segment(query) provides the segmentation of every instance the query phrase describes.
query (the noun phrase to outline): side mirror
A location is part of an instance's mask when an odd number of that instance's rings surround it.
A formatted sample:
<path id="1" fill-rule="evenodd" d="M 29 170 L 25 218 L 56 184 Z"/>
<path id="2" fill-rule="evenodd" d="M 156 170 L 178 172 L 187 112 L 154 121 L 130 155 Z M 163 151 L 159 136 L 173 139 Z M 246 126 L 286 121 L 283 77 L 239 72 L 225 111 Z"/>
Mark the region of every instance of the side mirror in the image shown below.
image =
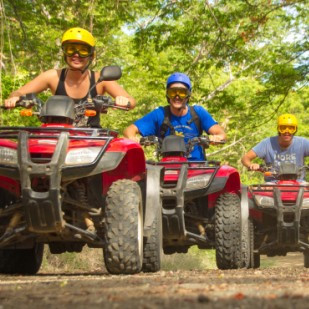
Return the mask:
<path id="1" fill-rule="evenodd" d="M 113 65 L 115 66 L 107 66 L 102 69 L 100 73 L 100 77 L 98 81 L 98 82 L 105 81 L 112 81 L 117 80 L 121 78 L 122 74 L 121 68 L 119 66 Z"/>

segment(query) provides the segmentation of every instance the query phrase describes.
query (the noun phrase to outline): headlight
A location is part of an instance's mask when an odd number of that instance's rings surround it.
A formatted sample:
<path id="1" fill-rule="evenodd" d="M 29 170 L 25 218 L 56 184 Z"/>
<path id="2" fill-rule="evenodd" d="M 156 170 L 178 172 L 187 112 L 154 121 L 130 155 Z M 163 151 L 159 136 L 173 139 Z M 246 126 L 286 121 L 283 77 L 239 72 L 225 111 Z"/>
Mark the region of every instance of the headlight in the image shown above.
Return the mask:
<path id="1" fill-rule="evenodd" d="M 204 175 L 195 176 L 187 179 L 186 188 L 186 190 L 201 189 L 207 186 L 212 175 L 213 174 L 202 174 Z"/>
<path id="2" fill-rule="evenodd" d="M 70 166 L 75 165 L 83 165 L 92 163 L 95 160 L 99 153 L 102 148 L 103 147 L 93 147 L 89 148 L 82 148 L 70 150 L 67 154 L 65 162 L 65 164 Z"/>
<path id="3" fill-rule="evenodd" d="M 303 199 L 302 208 L 309 209 L 309 198 L 305 198 Z"/>
<path id="4" fill-rule="evenodd" d="M 0 147 L 0 164 L 6 164 L 13 165 L 17 165 L 17 150 L 15 149 L 4 147 Z"/>
<path id="5" fill-rule="evenodd" d="M 270 197 L 259 195 L 255 195 L 256 200 L 258 204 L 258 206 L 265 208 L 269 207 L 273 207 L 274 205 L 274 199 Z"/>

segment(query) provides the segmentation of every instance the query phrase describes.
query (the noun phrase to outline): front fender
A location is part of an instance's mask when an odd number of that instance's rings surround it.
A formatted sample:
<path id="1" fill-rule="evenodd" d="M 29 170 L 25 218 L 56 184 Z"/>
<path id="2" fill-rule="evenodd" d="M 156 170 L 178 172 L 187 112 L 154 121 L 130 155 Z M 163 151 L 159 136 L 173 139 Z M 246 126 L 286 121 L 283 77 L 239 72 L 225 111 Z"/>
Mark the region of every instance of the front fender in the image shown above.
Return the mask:
<path id="1" fill-rule="evenodd" d="M 208 194 L 210 194 L 222 191 L 225 192 L 240 194 L 241 188 L 240 176 L 238 172 L 235 168 L 226 165 L 222 165 L 218 170 L 214 179 L 210 185 L 207 191 Z"/>
<path id="2" fill-rule="evenodd" d="M 146 170 L 146 163 L 144 153 L 141 147 L 137 148 L 132 148 L 128 149 L 121 161 L 115 168 L 107 171 L 104 171 L 103 176 L 103 194 L 106 194 L 111 184 L 115 181 L 122 179 L 130 179 L 137 182 L 142 180 L 145 178 Z"/>
<path id="3" fill-rule="evenodd" d="M 248 228 L 249 209 L 248 192 L 248 187 L 244 185 L 242 185 L 241 188 L 241 216 L 242 224 L 243 228 Z"/>

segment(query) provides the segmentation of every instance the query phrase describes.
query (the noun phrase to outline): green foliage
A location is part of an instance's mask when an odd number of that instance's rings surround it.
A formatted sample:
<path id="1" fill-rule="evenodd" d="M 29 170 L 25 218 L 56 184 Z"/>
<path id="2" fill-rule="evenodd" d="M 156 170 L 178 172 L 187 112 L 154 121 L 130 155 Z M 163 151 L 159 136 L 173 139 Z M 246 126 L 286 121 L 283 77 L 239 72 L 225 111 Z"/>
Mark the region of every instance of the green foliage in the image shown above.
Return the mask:
<path id="1" fill-rule="evenodd" d="M 49 272 L 55 272 L 59 271 L 64 272 L 78 272 L 82 271 L 93 272 L 95 271 L 104 270 L 104 265 L 103 258 L 102 249 L 92 249 L 85 247 L 81 253 L 71 253 L 67 252 L 62 254 L 51 254 L 45 247 L 42 266 L 40 271 L 44 273 Z"/>
<path id="2" fill-rule="evenodd" d="M 179 270 L 199 270 L 212 269 L 216 269 L 215 254 L 215 250 L 202 250 L 197 248 L 197 246 L 194 246 L 189 249 L 188 253 L 184 254 L 180 254 L 166 255 L 163 256 L 162 266 L 162 270 L 172 271 Z"/>

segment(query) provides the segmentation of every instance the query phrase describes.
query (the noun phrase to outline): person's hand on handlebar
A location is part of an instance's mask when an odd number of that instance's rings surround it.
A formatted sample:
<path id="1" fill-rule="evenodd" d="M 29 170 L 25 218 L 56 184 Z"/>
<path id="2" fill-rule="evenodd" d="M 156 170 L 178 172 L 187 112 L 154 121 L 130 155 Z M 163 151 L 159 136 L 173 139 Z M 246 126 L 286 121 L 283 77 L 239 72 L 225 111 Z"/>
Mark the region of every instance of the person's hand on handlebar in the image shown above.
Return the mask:
<path id="1" fill-rule="evenodd" d="M 117 96 L 115 99 L 116 106 L 128 108 L 130 109 L 131 105 L 129 99 L 129 98 L 122 96 Z"/>
<path id="2" fill-rule="evenodd" d="M 225 141 L 221 135 L 209 135 L 209 141 L 212 143 L 224 142 Z"/>
<path id="3" fill-rule="evenodd" d="M 20 100 L 20 96 L 15 95 L 5 100 L 4 103 L 5 108 L 6 108 L 10 109 L 15 107 L 17 102 Z"/>
<path id="4" fill-rule="evenodd" d="M 248 170 L 252 171 L 256 171 L 260 169 L 260 165 L 256 163 L 252 163 L 248 166 Z"/>

